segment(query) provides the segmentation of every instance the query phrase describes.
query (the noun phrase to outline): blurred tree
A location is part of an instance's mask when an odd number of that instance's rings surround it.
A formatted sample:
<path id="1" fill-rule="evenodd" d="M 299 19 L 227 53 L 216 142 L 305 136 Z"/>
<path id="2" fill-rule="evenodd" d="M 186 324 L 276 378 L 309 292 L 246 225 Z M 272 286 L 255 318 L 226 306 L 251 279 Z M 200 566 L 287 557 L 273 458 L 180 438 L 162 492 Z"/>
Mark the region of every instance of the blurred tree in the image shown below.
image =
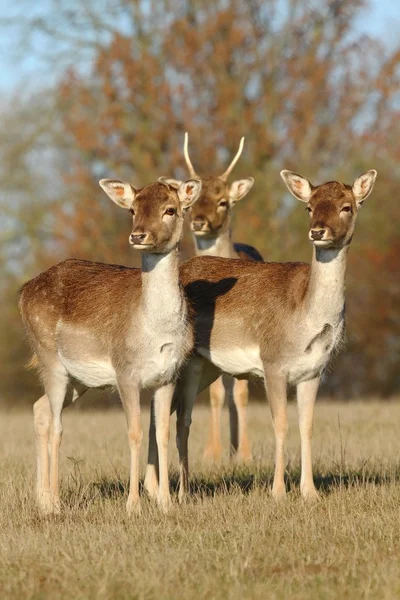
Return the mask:
<path id="1" fill-rule="evenodd" d="M 362 0 L 324 0 L 318 3 L 305 3 L 294 0 L 221 0 L 211 3 L 180 0 L 133 0 L 69 2 L 67 6 L 55 0 L 48 0 L 45 16 L 29 13 L 7 19 L 33 47 L 40 39 L 42 65 L 57 67 L 55 80 L 47 91 L 41 118 L 32 117 L 38 134 L 21 148 L 8 144 L 4 149 L 10 167 L 5 175 L 21 183 L 17 167 L 33 154 L 48 164 L 38 193 L 38 173 L 34 170 L 31 187 L 24 192 L 14 224 L 22 225 L 33 250 L 23 274 L 36 272 L 60 256 L 75 255 L 84 258 L 133 264 L 127 244 L 130 223 L 123 211 L 114 210 L 96 185 L 101 176 L 122 177 L 142 186 L 162 174 L 185 176 L 182 158 L 183 132 L 189 130 L 191 155 L 200 174 L 222 172 L 243 134 L 247 137 L 244 155 L 234 173 L 256 177 L 254 192 L 235 210 L 246 217 L 236 219 L 235 239 L 254 242 L 268 260 L 310 259 L 310 248 L 306 242 L 307 219 L 301 206 L 288 197 L 278 175 L 281 168 L 291 168 L 308 176 L 316 183 L 335 178 L 349 182 L 364 169 L 377 168 L 379 173 L 376 190 L 363 209 L 350 258 L 348 286 L 349 329 L 348 350 L 338 361 L 334 372 L 326 381 L 326 391 L 332 394 L 393 393 L 399 390 L 399 286 L 396 282 L 400 267 L 396 192 L 399 181 L 398 161 L 399 51 L 386 49 L 379 41 L 358 33 L 355 22 L 366 6 Z M 24 212 L 33 199 L 38 211 L 36 221 Z M 45 227 L 49 239 L 37 235 L 37 228 Z M 186 238 L 184 248 L 188 257 L 191 252 L 191 242 Z M 29 117 L 22 115 L 25 128 L 31 126 Z M 47 151 L 38 144 L 41 138 L 48 142 Z M 47 118 L 43 133 L 38 125 Z M 10 252 L 10 241 L 3 252 Z"/>

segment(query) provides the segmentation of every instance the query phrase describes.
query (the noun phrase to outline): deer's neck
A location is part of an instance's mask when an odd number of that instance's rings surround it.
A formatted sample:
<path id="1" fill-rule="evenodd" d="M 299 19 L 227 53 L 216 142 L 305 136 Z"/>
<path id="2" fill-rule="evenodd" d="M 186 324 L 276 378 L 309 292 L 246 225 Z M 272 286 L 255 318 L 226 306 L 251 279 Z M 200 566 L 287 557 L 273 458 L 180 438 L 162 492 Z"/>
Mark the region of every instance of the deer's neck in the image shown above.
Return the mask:
<path id="1" fill-rule="evenodd" d="M 229 226 L 228 228 L 214 237 L 209 237 L 205 238 L 194 236 L 193 235 L 196 249 L 196 256 L 202 256 L 206 255 L 211 256 L 215 256 L 228 258 L 235 257 L 234 249 L 231 237 L 231 230 Z"/>
<path id="2" fill-rule="evenodd" d="M 319 248 L 314 246 L 311 267 L 310 278 L 305 299 L 307 314 L 317 323 L 334 323 L 342 318 L 344 306 L 345 278 L 348 246 L 341 249 L 329 249 Z"/>
<path id="3" fill-rule="evenodd" d="M 145 323 L 150 324 L 156 322 L 168 324 L 168 322 L 185 319 L 186 313 L 186 308 L 184 295 L 179 282 L 179 263 L 180 253 L 178 247 L 169 253 L 165 254 L 143 254 L 142 259 L 142 295 L 141 299 L 142 309 L 145 319 Z"/>

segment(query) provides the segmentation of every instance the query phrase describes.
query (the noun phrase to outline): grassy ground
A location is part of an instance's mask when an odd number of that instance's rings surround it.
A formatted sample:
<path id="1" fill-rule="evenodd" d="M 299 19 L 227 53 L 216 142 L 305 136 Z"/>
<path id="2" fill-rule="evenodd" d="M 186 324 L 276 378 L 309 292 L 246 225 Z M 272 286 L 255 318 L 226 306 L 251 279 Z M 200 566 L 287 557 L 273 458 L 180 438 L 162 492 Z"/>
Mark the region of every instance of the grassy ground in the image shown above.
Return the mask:
<path id="1" fill-rule="evenodd" d="M 295 406 L 291 405 L 287 476 L 289 493 L 287 500 L 278 506 L 268 493 L 272 477 L 273 437 L 268 408 L 262 405 L 250 406 L 250 429 L 255 459 L 248 467 L 232 466 L 227 457 L 219 468 L 208 468 L 201 464 L 201 453 L 206 436 L 208 413 L 205 407 L 196 408 L 191 445 L 194 492 L 187 506 L 174 506 L 171 514 L 165 517 L 144 498 L 142 518 L 134 520 L 125 516 L 128 452 L 122 411 L 83 413 L 73 408 L 65 411 L 62 455 L 63 515 L 46 519 L 39 516 L 33 502 L 34 467 L 31 413 L 2 414 L 0 420 L 0 592 L 0 598 L 66 598 L 225 599 L 248 598 L 372 598 L 387 599 L 400 597 L 400 434 L 400 403 L 318 403 L 316 413 L 314 455 L 316 481 L 323 497 L 319 504 L 307 507 L 299 497 L 299 445 Z M 171 472 L 176 486 L 176 457 L 171 446 Z M 142 419 L 147 428 L 148 414 Z"/>

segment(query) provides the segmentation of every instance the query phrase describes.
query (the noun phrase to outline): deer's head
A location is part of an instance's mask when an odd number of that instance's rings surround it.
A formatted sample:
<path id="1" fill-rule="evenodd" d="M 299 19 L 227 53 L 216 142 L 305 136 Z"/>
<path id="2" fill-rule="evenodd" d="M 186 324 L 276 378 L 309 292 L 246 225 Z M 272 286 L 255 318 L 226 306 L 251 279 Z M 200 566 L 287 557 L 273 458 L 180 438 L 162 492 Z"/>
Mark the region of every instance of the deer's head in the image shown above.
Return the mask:
<path id="1" fill-rule="evenodd" d="M 202 190 L 198 201 L 191 209 L 189 214 L 191 231 L 195 236 L 208 237 L 215 237 L 222 232 L 228 229 L 230 225 L 230 217 L 233 206 L 240 200 L 245 197 L 253 185 L 254 181 L 251 177 L 235 181 L 230 184 L 227 183 L 227 179 L 232 170 L 239 159 L 243 149 L 244 137 L 240 140 L 239 150 L 229 166 L 223 174 L 218 176 L 201 177 L 202 185 Z M 188 133 L 185 134 L 184 151 L 185 160 L 191 177 L 200 178 L 195 171 L 189 156 L 188 149 Z M 164 178 L 165 181 L 176 187 L 180 184 L 180 181 L 169 178 Z"/>
<path id="2" fill-rule="evenodd" d="M 318 247 L 342 248 L 350 243 L 354 230 L 358 210 L 372 191 L 377 174 L 376 170 L 370 170 L 363 174 L 355 180 L 352 186 L 338 182 L 328 182 L 321 185 L 315 186 L 307 179 L 296 173 L 284 170 L 281 175 L 289 190 L 298 200 L 307 203 L 306 210 L 308 211 L 310 220 L 309 239 Z"/>
<path id="3" fill-rule="evenodd" d="M 108 196 L 118 205 L 131 213 L 133 221 L 133 228 L 128 241 L 135 249 L 153 253 L 167 253 L 177 246 L 181 238 L 183 229 L 183 223 L 185 212 L 198 200 L 202 186 L 201 179 L 193 178 L 180 183 L 177 188 L 172 187 L 163 181 L 153 183 L 141 189 L 137 189 L 127 182 L 109 179 L 102 179 L 99 183 Z"/>

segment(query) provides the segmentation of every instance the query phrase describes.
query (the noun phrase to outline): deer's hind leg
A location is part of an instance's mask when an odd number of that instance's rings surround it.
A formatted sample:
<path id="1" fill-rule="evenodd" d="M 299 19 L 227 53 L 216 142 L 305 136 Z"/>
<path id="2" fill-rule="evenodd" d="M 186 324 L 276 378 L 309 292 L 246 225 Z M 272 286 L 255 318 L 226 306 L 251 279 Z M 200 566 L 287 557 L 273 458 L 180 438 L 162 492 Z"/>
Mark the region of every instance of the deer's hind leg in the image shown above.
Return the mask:
<path id="1" fill-rule="evenodd" d="M 36 459 L 37 466 L 36 495 L 38 507 L 43 513 L 48 514 L 59 511 L 59 498 L 54 498 L 50 488 L 50 465 L 51 453 L 50 436 L 52 429 L 52 412 L 48 396 L 45 393 L 41 398 L 34 403 L 33 408 L 35 437 Z M 84 394 L 87 388 L 80 384 L 68 384 L 64 399 L 63 408 L 64 408 Z"/>
<path id="2" fill-rule="evenodd" d="M 49 401 L 46 394 L 36 401 L 33 407 L 35 438 L 36 456 L 37 470 L 36 491 L 37 503 L 42 512 L 46 513 L 51 512 L 49 469 L 50 471 L 49 449 L 49 441 L 51 421 L 51 410 Z"/>
<path id="3" fill-rule="evenodd" d="M 233 379 L 232 393 L 229 398 L 230 418 L 231 451 L 233 456 L 239 461 L 243 462 L 250 461 L 252 457 L 251 447 L 248 436 L 247 416 L 248 398 L 248 380 L 243 380 Z"/>
<path id="4" fill-rule="evenodd" d="M 179 502 L 183 502 L 189 489 L 189 459 L 188 444 L 193 407 L 198 393 L 204 389 L 219 377 L 219 371 L 210 363 L 199 357 L 194 357 L 190 361 L 182 373 L 178 383 L 174 400 L 177 412 L 177 435 L 176 439 L 179 456 L 180 470 L 180 480 L 178 497 Z"/>
<path id="5" fill-rule="evenodd" d="M 216 381 L 211 384 L 209 389 L 210 397 L 210 404 L 211 412 L 208 439 L 203 456 L 204 460 L 218 462 L 221 460 L 222 453 L 221 432 L 221 420 L 222 410 L 225 399 L 225 386 L 222 377 L 219 377 Z"/>

